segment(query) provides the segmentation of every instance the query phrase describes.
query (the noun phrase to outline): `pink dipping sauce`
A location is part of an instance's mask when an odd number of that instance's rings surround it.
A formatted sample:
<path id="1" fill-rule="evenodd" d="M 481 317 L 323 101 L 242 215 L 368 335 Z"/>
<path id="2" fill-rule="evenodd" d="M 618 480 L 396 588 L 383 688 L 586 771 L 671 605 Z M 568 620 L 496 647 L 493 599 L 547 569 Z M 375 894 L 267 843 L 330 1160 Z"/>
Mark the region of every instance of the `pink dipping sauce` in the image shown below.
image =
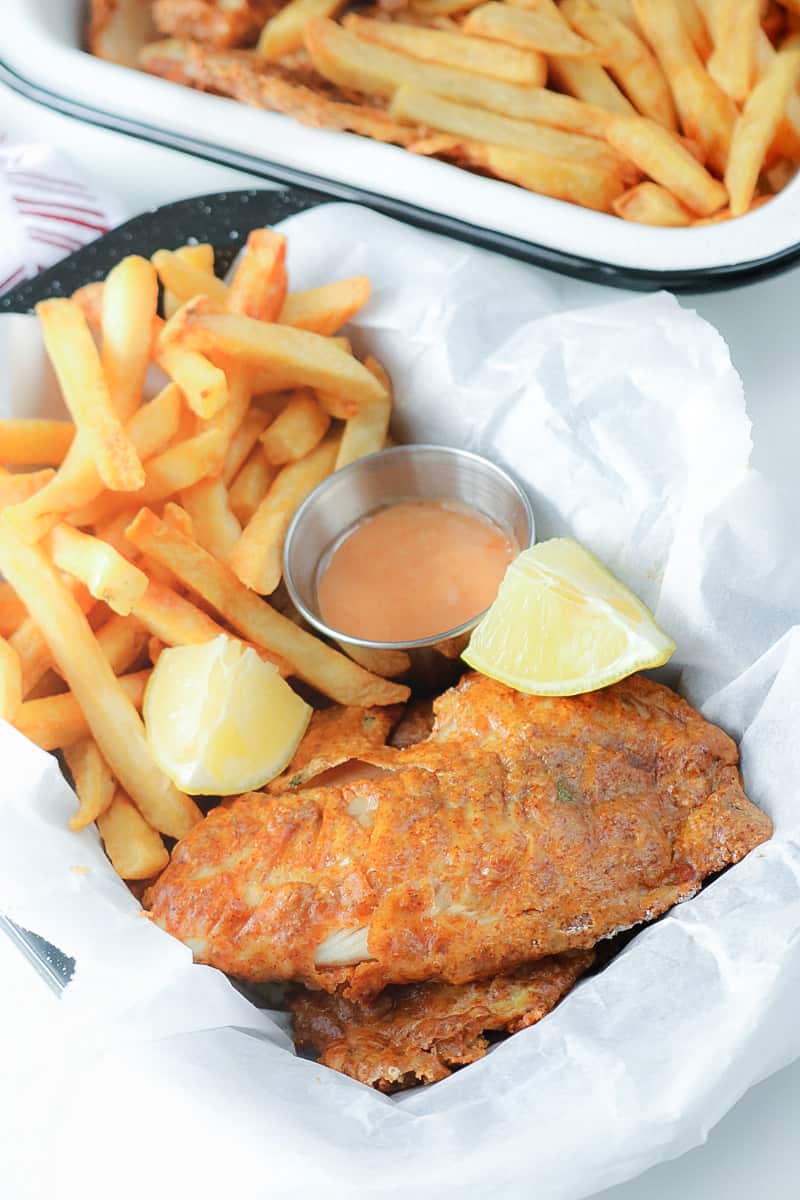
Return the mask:
<path id="1" fill-rule="evenodd" d="M 371 514 L 353 528 L 334 550 L 318 581 L 318 601 L 321 618 L 336 631 L 369 641 L 406 643 L 448 632 L 482 613 L 494 600 L 507 566 L 518 551 L 510 537 L 486 518 L 469 509 L 443 501 L 400 502 Z"/>

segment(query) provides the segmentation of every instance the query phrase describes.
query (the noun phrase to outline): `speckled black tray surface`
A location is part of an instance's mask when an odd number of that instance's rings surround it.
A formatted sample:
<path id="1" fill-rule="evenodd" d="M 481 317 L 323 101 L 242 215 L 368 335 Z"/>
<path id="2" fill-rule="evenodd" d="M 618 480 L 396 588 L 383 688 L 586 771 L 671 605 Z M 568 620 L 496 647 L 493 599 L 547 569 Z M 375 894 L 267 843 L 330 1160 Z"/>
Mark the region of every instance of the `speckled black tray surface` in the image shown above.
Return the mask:
<path id="1" fill-rule="evenodd" d="M 148 257 L 162 247 L 171 248 L 191 240 L 208 243 L 215 247 L 217 273 L 224 274 L 252 229 L 276 224 L 283 219 L 332 200 L 327 194 L 303 188 L 276 188 L 218 193 L 168 204 L 135 217 L 64 259 L 52 267 L 0 297 L 0 312 L 28 312 L 39 301 L 51 296 L 67 295 L 87 283 L 102 279 L 123 255 L 136 254 Z"/>

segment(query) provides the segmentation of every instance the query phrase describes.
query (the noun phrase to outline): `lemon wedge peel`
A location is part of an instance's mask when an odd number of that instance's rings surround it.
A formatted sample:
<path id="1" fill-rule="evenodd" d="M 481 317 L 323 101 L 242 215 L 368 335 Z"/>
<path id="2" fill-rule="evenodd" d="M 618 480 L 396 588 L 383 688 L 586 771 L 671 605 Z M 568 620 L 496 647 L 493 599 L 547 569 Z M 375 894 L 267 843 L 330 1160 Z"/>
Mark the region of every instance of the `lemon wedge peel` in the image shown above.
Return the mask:
<path id="1" fill-rule="evenodd" d="M 287 684 L 274 665 L 261 659 L 253 648 L 223 634 L 206 643 L 169 648 L 161 652 L 144 694 L 143 713 L 148 743 L 159 766 L 180 789 L 190 795 L 232 795 L 260 788 L 286 768 L 305 732 L 313 711 Z"/>
<path id="2" fill-rule="evenodd" d="M 664 665 L 676 650 L 675 643 L 659 628 L 648 608 L 593 555 L 573 539 L 553 539 L 526 550 L 509 566 L 495 601 L 474 632 L 462 658 L 476 670 L 519 691 L 543 696 L 569 696 L 596 690 L 620 680 L 637 671 Z"/>

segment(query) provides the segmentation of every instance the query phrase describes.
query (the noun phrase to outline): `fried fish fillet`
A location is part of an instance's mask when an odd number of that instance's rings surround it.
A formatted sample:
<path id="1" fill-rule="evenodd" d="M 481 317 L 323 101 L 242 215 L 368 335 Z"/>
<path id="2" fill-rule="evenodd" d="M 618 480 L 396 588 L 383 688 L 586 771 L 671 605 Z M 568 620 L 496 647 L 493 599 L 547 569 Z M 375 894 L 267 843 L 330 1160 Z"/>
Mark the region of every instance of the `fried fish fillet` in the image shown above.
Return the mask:
<path id="1" fill-rule="evenodd" d="M 189 38 L 222 48 L 248 45 L 255 42 L 264 24 L 281 6 L 279 0 L 155 0 L 152 6 L 154 20 L 158 31 L 164 34 Z"/>
<path id="2" fill-rule="evenodd" d="M 771 822 L 743 794 L 735 743 L 666 687 L 636 676 L 601 691 L 560 700 L 527 696 L 478 675 L 469 675 L 436 702 L 432 737 L 407 749 L 379 748 L 363 755 L 370 777 L 268 797 L 256 792 L 212 813 L 177 844 L 170 863 L 148 895 L 154 921 L 190 946 L 198 960 L 250 981 L 293 980 L 362 1001 L 388 986 L 425 980 L 461 983 L 505 973 L 546 956 L 591 947 L 600 939 L 655 917 L 698 891 L 705 876 L 739 860 L 771 835 Z"/>
<path id="3" fill-rule="evenodd" d="M 302 787 L 305 783 L 334 768 L 383 747 L 392 728 L 403 715 L 402 705 L 366 708 L 335 705 L 314 713 L 306 733 L 286 771 L 271 783 L 266 790 L 276 794 Z"/>
<path id="4" fill-rule="evenodd" d="M 386 1092 L 444 1079 L 454 1068 L 482 1058 L 488 1049 L 487 1032 L 516 1032 L 538 1022 L 552 1010 L 593 962 L 592 952 L 577 952 L 545 959 L 504 976 L 458 986 L 443 984 L 413 984 L 384 990 L 374 1001 L 359 1006 L 336 994 L 298 990 L 289 999 L 297 1046 L 318 1051 L 321 1063 Z"/>
<path id="5" fill-rule="evenodd" d="M 279 64 L 267 63 L 246 51 L 217 52 L 195 42 L 170 39 L 145 46 L 140 56 L 140 65 L 148 72 L 171 81 L 239 100 L 251 106 L 292 116 L 304 124 L 328 129 L 353 132 L 385 142 L 406 146 L 419 140 L 421 131 L 415 126 L 403 125 L 391 118 L 386 111 L 373 105 L 355 101 L 317 76 L 310 68 L 290 70 Z"/>

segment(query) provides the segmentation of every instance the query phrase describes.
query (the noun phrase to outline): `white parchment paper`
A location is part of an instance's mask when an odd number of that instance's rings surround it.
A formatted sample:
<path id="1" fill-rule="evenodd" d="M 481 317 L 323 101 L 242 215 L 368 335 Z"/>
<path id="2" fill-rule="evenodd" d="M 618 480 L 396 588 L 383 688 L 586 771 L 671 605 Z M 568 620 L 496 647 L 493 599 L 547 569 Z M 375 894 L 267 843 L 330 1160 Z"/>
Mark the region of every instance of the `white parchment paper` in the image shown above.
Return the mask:
<path id="1" fill-rule="evenodd" d="M 362 209 L 337 203 L 287 221 L 292 285 L 301 288 L 360 271 L 371 275 L 375 295 L 352 327 L 354 340 L 384 360 L 396 384 L 398 436 L 459 445 L 488 455 L 513 472 L 531 494 L 540 537 L 571 533 L 593 549 L 652 606 L 679 646 L 669 677 L 711 718 L 740 739 L 746 788 L 775 821 L 775 838 L 635 940 L 603 973 L 584 982 L 544 1022 L 499 1044 L 488 1057 L 434 1086 L 391 1099 L 295 1056 L 283 1016 L 256 1010 L 218 971 L 193 965 L 188 950 L 151 925 L 107 863 L 93 829 L 76 836 L 64 827 L 76 801 L 51 758 L 0 724 L 0 909 L 77 959 L 76 975 L 60 1001 L 73 1026 L 74 1077 L 61 1128 L 47 1135 L 67 1180 L 72 1169 L 91 1197 L 111 1178 L 115 1198 L 161 1195 L 285 1197 L 486 1197 L 576 1200 L 695 1146 L 748 1087 L 800 1054 L 797 996 L 800 985 L 800 572 L 794 530 L 764 481 L 749 466 L 750 428 L 740 384 L 722 339 L 709 325 L 665 294 L 609 302 L 608 293 L 411 229 Z M 35 411 L 40 374 L 36 337 L 23 317 L 0 319 L 0 413 Z M 145 1132 L 141 1161 L 131 1160 L 131 1131 Z M 91 1112 L 91 1153 L 86 1153 L 86 1113 Z"/>

